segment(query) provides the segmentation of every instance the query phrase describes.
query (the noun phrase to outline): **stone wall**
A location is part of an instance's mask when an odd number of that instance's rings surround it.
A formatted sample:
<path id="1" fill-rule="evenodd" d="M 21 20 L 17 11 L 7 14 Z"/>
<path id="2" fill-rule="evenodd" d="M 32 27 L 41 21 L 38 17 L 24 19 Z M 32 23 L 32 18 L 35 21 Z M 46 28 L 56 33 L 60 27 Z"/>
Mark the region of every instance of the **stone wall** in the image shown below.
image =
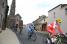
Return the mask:
<path id="1" fill-rule="evenodd" d="M 4 30 L 6 26 L 6 20 L 8 12 L 8 7 L 7 0 L 0 0 L 0 27 Z"/>

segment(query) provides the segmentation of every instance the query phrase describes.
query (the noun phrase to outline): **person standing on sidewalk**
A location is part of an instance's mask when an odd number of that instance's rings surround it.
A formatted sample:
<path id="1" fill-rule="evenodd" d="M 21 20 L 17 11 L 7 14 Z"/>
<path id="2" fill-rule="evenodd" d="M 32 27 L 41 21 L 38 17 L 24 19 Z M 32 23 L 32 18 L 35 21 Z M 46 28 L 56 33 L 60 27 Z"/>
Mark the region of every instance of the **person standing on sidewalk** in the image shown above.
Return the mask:
<path id="1" fill-rule="evenodd" d="M 20 30 L 19 34 L 22 34 L 22 31 L 23 27 L 21 25 L 19 28 Z"/>
<path id="2" fill-rule="evenodd" d="M 17 32 L 18 24 L 16 24 L 14 28 L 15 34 Z"/>

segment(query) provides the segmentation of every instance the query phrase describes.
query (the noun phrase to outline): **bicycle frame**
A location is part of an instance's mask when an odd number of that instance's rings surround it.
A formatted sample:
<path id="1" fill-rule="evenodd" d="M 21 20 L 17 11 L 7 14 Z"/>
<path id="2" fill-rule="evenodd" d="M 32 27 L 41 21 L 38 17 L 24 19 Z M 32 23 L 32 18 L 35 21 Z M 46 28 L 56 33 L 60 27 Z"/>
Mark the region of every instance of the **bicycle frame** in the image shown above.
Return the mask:
<path id="1" fill-rule="evenodd" d="M 61 35 L 57 35 L 57 39 L 56 37 L 57 41 L 56 39 L 57 43 L 55 44 L 63 44 L 62 38 Z"/>

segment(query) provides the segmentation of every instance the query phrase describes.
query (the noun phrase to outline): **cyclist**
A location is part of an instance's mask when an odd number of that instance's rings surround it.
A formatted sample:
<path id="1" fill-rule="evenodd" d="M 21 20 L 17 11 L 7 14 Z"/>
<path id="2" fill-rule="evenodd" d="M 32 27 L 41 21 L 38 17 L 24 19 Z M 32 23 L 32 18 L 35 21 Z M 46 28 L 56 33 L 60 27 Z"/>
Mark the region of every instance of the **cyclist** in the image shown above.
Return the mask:
<path id="1" fill-rule="evenodd" d="M 47 26 L 47 30 L 50 34 L 52 36 L 57 34 L 56 30 L 60 31 L 58 32 L 62 34 L 63 34 L 63 32 L 61 28 L 60 29 L 60 24 L 62 21 L 62 19 L 61 18 L 57 18 L 56 21 L 53 22 Z"/>
<path id="2" fill-rule="evenodd" d="M 57 33 L 63 34 L 64 34 L 61 28 L 60 27 L 61 22 L 62 24 L 62 19 L 61 18 L 57 18 L 56 21 L 53 22 L 47 26 L 47 30 L 52 38 L 51 37 L 52 41 L 53 41 L 57 40 L 55 39 L 55 35 L 57 35 Z M 59 32 L 57 32 L 57 31 L 58 31 Z"/>
<path id="3" fill-rule="evenodd" d="M 30 39 L 31 38 L 33 33 L 34 33 L 34 24 L 32 22 L 29 26 L 28 33 L 29 34 L 28 39 Z"/>

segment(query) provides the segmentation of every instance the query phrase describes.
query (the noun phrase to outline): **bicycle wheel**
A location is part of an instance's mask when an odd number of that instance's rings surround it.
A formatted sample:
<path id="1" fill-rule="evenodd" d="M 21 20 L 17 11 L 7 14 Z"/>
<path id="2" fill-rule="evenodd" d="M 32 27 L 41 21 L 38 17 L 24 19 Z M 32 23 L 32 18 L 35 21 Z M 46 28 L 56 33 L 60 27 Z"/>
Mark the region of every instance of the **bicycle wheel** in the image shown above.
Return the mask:
<path id="1" fill-rule="evenodd" d="M 32 37 L 30 38 L 34 41 L 36 41 L 37 38 L 36 33 L 33 33 Z"/>
<path id="2" fill-rule="evenodd" d="M 57 44 L 62 44 L 61 40 L 58 40 L 54 43 Z"/>
<path id="3" fill-rule="evenodd" d="M 44 44 L 50 44 L 50 40 L 49 39 L 44 37 L 43 39 L 42 37 L 43 43 Z"/>

